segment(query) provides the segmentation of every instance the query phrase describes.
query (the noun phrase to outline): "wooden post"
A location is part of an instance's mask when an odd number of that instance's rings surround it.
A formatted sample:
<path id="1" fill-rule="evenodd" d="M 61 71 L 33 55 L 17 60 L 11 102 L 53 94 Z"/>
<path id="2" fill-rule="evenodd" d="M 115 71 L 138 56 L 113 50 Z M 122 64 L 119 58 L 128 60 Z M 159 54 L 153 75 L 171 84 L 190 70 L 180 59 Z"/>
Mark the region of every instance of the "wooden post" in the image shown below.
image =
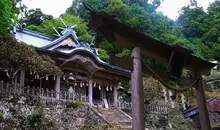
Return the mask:
<path id="1" fill-rule="evenodd" d="M 143 88 L 142 73 L 142 69 L 141 54 L 140 49 L 139 47 L 135 47 L 132 51 L 131 56 L 133 60 L 133 69 L 131 78 L 132 86 L 132 130 L 143 130 L 145 129 L 144 116 L 144 109 Z"/>
<path id="2" fill-rule="evenodd" d="M 93 85 L 92 80 L 89 80 L 89 87 L 88 85 L 89 89 L 88 88 L 89 91 L 89 104 L 92 105 L 93 105 Z"/>
<path id="3" fill-rule="evenodd" d="M 24 87 L 25 79 L 25 69 L 21 69 L 20 74 L 20 86 L 23 87 Z"/>
<path id="4" fill-rule="evenodd" d="M 117 86 L 114 86 L 114 107 L 118 107 L 117 106 L 118 97 Z"/>
<path id="5" fill-rule="evenodd" d="M 196 78 L 201 79 L 199 80 L 198 80 L 195 87 L 196 95 L 197 102 L 198 106 L 199 113 L 199 117 L 202 130 L 211 130 L 211 127 L 209 114 L 205 98 L 205 94 L 203 86 L 203 82 L 202 79 L 199 78 L 201 78 L 201 74 L 200 72 L 196 72 L 195 75 Z"/>
<path id="6" fill-rule="evenodd" d="M 59 99 L 60 97 L 60 76 L 57 76 L 56 81 L 55 87 L 56 99 Z"/>

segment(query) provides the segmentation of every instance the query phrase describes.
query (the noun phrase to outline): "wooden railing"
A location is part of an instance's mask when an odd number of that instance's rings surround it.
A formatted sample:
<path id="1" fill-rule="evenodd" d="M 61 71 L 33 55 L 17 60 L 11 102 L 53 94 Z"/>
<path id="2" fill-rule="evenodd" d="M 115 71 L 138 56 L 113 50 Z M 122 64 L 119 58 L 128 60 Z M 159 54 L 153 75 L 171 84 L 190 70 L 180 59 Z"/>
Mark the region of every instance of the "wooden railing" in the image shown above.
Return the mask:
<path id="1" fill-rule="evenodd" d="M 46 98 L 51 99 L 68 100 L 73 100 L 77 101 L 88 102 L 88 97 L 84 94 L 73 92 L 69 93 L 68 91 L 62 91 L 59 93 L 58 93 L 52 89 L 52 90 L 37 87 L 31 86 L 33 87 L 27 86 L 21 86 L 18 84 L 11 84 L 7 83 L 5 84 L 1 82 L 0 83 L 0 94 L 19 94 L 24 95 L 35 96 L 40 97 L 45 99 Z"/>

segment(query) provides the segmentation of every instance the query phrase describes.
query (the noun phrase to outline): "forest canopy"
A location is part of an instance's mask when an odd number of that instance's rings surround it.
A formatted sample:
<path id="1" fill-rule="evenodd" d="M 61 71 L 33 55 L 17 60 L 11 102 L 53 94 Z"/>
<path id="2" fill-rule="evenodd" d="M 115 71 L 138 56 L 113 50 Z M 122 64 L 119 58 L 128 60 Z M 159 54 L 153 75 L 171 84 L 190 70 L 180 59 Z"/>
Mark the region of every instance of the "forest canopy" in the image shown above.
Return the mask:
<path id="1" fill-rule="evenodd" d="M 171 45 L 178 45 L 186 48 L 194 53 L 194 55 L 207 60 L 220 60 L 220 34 L 218 29 L 219 27 L 220 11 L 220 1 L 217 0 L 208 6 L 207 13 L 202 7 L 198 7 L 196 1 L 193 1 L 190 5 L 183 7 L 179 12 L 180 14 L 177 20 L 175 21 L 162 14 L 161 12 L 157 12 L 156 10 L 160 5 L 160 0 L 154 0 L 153 2 L 149 2 L 146 0 L 74 0 L 71 6 L 67 9 L 65 13 L 61 15 L 65 22 L 69 25 L 77 24 L 76 30 L 80 36 L 79 40 L 91 42 L 92 35 L 96 35 L 91 31 L 89 31 L 86 25 L 90 18 L 89 12 L 84 7 L 82 3 L 84 2 L 90 6 L 97 11 L 102 10 L 106 12 L 121 22 L 151 37 Z M 44 33 L 48 35 L 53 35 L 54 31 L 53 32 L 52 26 L 58 27 L 62 25 L 60 21 L 56 18 L 57 19 L 49 19 L 42 21 L 41 25 L 33 24 L 25 27 L 27 28 L 36 31 Z M 96 36 L 96 47 L 101 49 L 107 52 L 107 54 L 113 53 L 130 54 L 123 51 L 127 51 L 128 50 L 121 49 L 109 43 L 99 36 Z M 29 19 L 28 16 L 24 19 Z"/>

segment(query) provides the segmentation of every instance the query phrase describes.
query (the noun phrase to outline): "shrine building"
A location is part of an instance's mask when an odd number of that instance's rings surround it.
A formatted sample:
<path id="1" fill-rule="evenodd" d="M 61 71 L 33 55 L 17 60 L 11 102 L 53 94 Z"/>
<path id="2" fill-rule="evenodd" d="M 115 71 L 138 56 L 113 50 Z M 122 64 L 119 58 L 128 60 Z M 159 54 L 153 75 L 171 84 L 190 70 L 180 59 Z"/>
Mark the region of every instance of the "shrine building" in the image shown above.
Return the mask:
<path id="1" fill-rule="evenodd" d="M 68 27 L 64 28 L 60 35 L 56 37 L 47 36 L 39 33 L 22 28 L 14 28 L 13 33 L 16 39 L 34 47 L 36 51 L 40 54 L 47 55 L 51 57 L 56 63 L 59 68 L 64 72 L 64 76 L 48 75 L 41 77 L 37 76 L 33 74 L 33 72 L 25 70 L 19 72 L 15 82 L 20 84 L 24 86 L 31 84 L 45 89 L 54 90 L 56 94 L 55 98 L 59 99 L 66 98 L 71 94 L 75 95 L 70 98 L 78 97 L 82 98 L 91 105 L 95 106 L 99 106 L 107 108 L 112 106 L 117 108 L 118 100 L 118 92 L 117 90 L 120 86 L 121 81 L 130 81 L 130 70 L 126 70 L 109 64 L 101 60 L 97 50 L 94 46 L 94 44 L 88 44 L 87 42 L 79 41 L 77 35 L 75 31 L 72 27 L 66 26 Z M 68 95 L 63 93 L 68 92 Z"/>

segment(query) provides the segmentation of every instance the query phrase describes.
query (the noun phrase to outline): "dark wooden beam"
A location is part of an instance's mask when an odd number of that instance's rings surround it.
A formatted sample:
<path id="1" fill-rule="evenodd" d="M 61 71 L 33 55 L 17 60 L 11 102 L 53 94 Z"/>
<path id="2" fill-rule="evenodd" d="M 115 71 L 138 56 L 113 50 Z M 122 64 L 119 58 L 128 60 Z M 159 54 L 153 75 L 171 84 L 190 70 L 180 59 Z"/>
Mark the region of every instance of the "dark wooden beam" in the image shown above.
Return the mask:
<path id="1" fill-rule="evenodd" d="M 101 71 L 103 70 L 99 70 L 92 75 L 95 76 L 107 79 L 114 80 L 121 79 L 119 80 L 124 80 L 125 81 L 130 80 L 130 75 L 129 78 L 124 76 L 114 74 L 106 72 L 105 70 Z"/>
<path id="2" fill-rule="evenodd" d="M 157 78 L 159 77 L 155 76 L 155 74 L 159 76 L 162 80 L 167 81 L 171 80 L 170 79 L 168 75 L 165 71 L 166 70 L 163 70 L 159 68 L 157 68 L 147 63 L 143 63 L 142 66 L 142 71 L 143 75 L 147 76 L 151 76 L 157 79 L 159 79 Z M 112 64 L 120 67 L 125 69 L 132 70 L 133 70 L 133 66 L 131 66 L 132 64 L 132 59 L 130 57 L 126 56 L 121 58 L 116 56 L 111 56 L 111 62 Z M 191 84 L 195 79 L 191 78 L 193 79 L 187 78 L 181 78 L 178 82 L 180 86 L 187 86 Z"/>
<path id="3" fill-rule="evenodd" d="M 89 77 L 90 77 L 90 73 L 88 71 L 76 68 L 72 67 L 62 67 L 64 68 L 60 68 L 65 71 L 65 70 L 69 70 L 69 71 L 82 73 L 88 76 Z"/>

